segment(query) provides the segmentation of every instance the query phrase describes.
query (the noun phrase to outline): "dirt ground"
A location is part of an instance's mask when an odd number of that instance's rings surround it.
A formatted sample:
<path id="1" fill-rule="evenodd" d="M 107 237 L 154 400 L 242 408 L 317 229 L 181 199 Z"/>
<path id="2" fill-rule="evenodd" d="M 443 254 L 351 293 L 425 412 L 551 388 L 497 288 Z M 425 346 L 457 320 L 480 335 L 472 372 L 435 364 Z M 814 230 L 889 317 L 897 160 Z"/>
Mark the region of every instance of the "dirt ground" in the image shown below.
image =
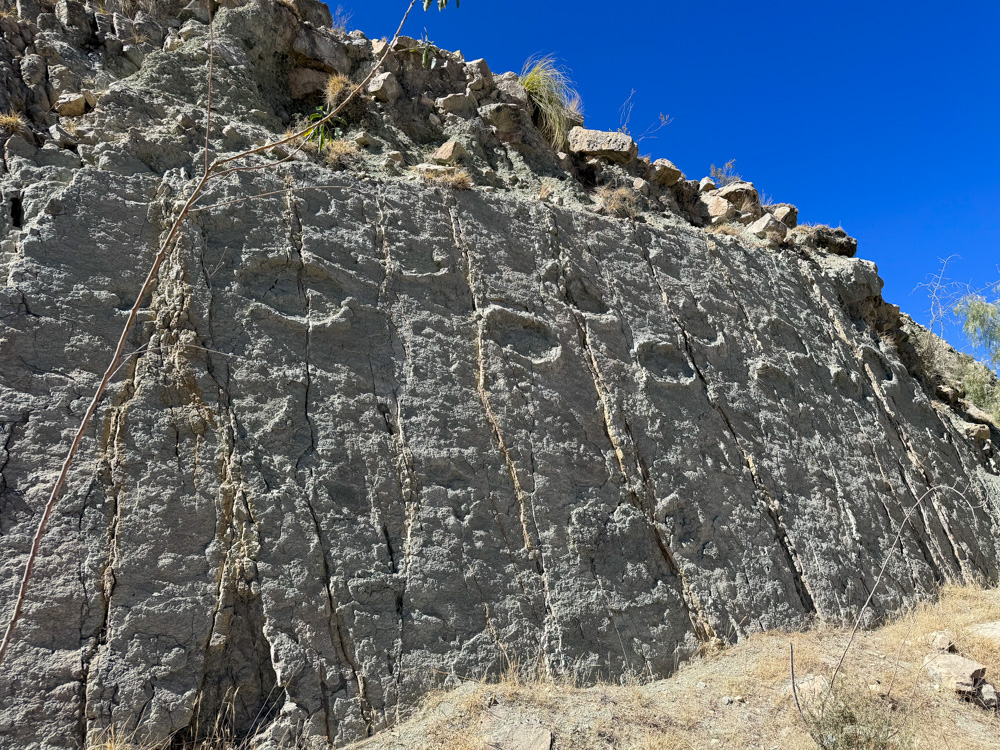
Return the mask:
<path id="1" fill-rule="evenodd" d="M 642 684 L 579 686 L 579 680 L 517 675 L 514 670 L 495 682 L 467 681 L 453 691 L 432 693 L 398 725 L 351 747 L 356 750 L 421 750 L 428 747 L 461 750 L 627 749 L 662 750 L 711 748 L 749 750 L 928 748 L 975 750 L 1000 746 L 1000 721 L 997 714 L 935 685 L 923 666 L 925 656 L 934 652 L 927 635 L 949 629 L 958 652 L 987 666 L 986 681 L 1000 680 L 1000 642 L 973 635 L 970 626 L 1000 620 L 1000 591 L 970 586 L 943 588 L 939 601 L 921 606 L 878 629 L 857 634 L 831 692 L 827 688 L 850 636 L 850 629 L 819 626 L 804 632 L 761 634 L 683 665 L 670 679 Z M 803 714 L 798 712 L 791 690 L 789 645 L 794 646 L 796 681 Z"/>

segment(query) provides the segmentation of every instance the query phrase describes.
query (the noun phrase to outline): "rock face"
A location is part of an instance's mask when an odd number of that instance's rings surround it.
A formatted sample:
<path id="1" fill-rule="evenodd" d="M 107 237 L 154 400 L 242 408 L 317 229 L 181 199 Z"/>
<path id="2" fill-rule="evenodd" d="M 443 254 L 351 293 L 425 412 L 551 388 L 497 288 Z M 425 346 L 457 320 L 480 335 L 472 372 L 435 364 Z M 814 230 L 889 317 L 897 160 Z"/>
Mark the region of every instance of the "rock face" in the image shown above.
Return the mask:
<path id="1" fill-rule="evenodd" d="M 998 434 L 972 441 L 951 407 L 932 400 L 912 371 L 912 351 L 872 264 L 813 244 L 761 243 L 703 232 L 679 206 L 692 187 L 650 184 L 642 222 L 600 217 L 574 171 L 558 187 L 563 206 L 536 200 L 540 178 L 568 161 L 517 115 L 493 131 L 485 114 L 524 110 L 501 86 L 467 89 L 481 107 L 475 119 L 436 114 L 434 102 L 490 76 L 446 52 L 432 71 L 403 45 L 396 45 L 398 100 L 392 107 L 375 92 L 350 127 L 365 133 L 359 169 L 335 173 L 316 157 L 285 148 L 282 166 L 219 179 L 187 220 L 129 345 L 131 355 L 90 429 L 44 543 L 16 640 L 0 672 L 0 748 L 78 748 L 115 726 L 159 742 L 230 709 L 234 730 L 266 747 L 347 743 L 376 731 L 447 676 L 501 671 L 514 659 L 611 677 L 632 670 L 662 677 L 706 642 L 856 613 L 889 550 L 895 550 L 872 606 L 875 617 L 926 596 L 943 580 L 997 577 Z M 203 167 L 205 27 L 194 18 L 134 66 L 104 41 L 104 58 L 77 56 L 73 33 L 44 13 L 17 28 L 89 86 L 100 78 L 107 89 L 73 124 L 37 109 L 26 134 L 6 140 L 0 226 L 0 605 L 7 614 L 46 494 L 161 239 Z M 218 11 L 212 149 L 221 156 L 276 137 L 315 101 L 294 102 L 286 84 L 304 64 L 291 54 L 304 22 L 284 4 L 260 1 Z M 397 153 L 411 164 L 453 138 L 461 140 L 477 189 L 455 193 L 399 172 Z M 332 38 L 357 70 L 371 69 L 373 43 L 356 34 Z M 604 169 L 643 176 L 650 166 L 617 149 Z M 19 83 L 4 95 L 29 112 L 31 90 Z"/>

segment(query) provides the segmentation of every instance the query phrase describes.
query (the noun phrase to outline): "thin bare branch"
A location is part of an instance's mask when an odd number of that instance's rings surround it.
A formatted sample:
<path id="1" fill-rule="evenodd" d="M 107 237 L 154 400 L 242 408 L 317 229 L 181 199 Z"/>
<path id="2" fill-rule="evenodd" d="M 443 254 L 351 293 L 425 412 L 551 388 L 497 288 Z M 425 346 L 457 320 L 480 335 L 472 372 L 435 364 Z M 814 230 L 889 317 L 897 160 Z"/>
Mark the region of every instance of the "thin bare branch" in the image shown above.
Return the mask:
<path id="1" fill-rule="evenodd" d="M 797 691 L 794 661 L 794 646 L 790 641 L 789 646 L 790 669 L 791 681 L 791 685 L 795 704 L 801 719 L 806 723 L 806 719 L 802 709 Z"/>
<path id="2" fill-rule="evenodd" d="M 872 601 L 897 545 L 901 542 L 903 530 L 909 522 L 911 516 L 922 504 L 929 495 L 940 490 L 950 490 L 964 499 L 964 494 L 952 487 L 946 486 L 944 487 L 931 487 L 916 500 L 898 526 L 896 534 L 868 596 L 860 610 L 852 628 L 850 636 L 835 669 L 826 692 L 821 710 L 825 709 L 826 702 L 831 696 L 838 676 L 863 620 L 866 611 Z"/>

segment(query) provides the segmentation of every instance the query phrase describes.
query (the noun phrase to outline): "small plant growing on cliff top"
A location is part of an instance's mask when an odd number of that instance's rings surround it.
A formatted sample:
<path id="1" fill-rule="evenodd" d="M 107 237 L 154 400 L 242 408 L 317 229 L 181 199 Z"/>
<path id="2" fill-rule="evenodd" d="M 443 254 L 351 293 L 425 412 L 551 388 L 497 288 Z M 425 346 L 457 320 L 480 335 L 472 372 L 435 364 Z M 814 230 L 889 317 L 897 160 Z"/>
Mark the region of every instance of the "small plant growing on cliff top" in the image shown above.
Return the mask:
<path id="1" fill-rule="evenodd" d="M 735 172 L 734 166 L 735 164 L 735 159 L 727 162 L 721 168 L 712 163 L 710 169 L 710 175 L 712 179 L 716 184 L 720 188 L 733 183 L 743 181 L 742 176 Z"/>
<path id="2" fill-rule="evenodd" d="M 562 148 L 565 144 L 572 121 L 582 118 L 582 102 L 565 70 L 559 67 L 555 58 L 551 55 L 531 58 L 525 63 L 519 79 L 537 110 L 538 124 L 555 148 Z"/>
<path id="3" fill-rule="evenodd" d="M 335 9 L 331 9 L 331 14 L 332 18 L 331 29 L 345 34 L 348 25 L 353 16 L 353 13 L 346 11 L 342 5 L 338 5 Z"/>

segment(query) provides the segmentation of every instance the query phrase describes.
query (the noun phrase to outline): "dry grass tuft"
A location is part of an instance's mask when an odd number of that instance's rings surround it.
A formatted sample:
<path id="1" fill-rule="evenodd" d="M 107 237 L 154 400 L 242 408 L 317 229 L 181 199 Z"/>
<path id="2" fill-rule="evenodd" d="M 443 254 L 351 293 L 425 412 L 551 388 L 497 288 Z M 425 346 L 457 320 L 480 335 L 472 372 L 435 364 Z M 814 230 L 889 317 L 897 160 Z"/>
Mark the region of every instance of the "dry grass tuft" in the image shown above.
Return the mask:
<path id="1" fill-rule="evenodd" d="M 5 112 L 0 112 L 0 130 L 7 132 L 9 134 L 14 134 L 24 132 L 27 127 L 27 121 L 21 113 L 10 111 Z"/>
<path id="2" fill-rule="evenodd" d="M 418 173 L 425 182 L 458 191 L 470 190 L 474 184 L 470 175 L 466 170 L 450 170 L 438 172 L 419 171 Z"/>
<path id="3" fill-rule="evenodd" d="M 340 73 L 336 73 L 331 75 L 327 81 L 324 92 L 324 99 L 327 106 L 332 109 L 336 107 L 340 103 L 343 96 L 348 93 L 352 84 L 348 77 Z"/>
<path id="4" fill-rule="evenodd" d="M 342 139 L 328 141 L 325 145 L 323 155 L 327 165 L 335 169 L 343 169 L 350 165 L 358 153 L 358 145 L 353 141 Z"/>
<path id="5" fill-rule="evenodd" d="M 565 146 L 571 124 L 582 119 L 582 102 L 565 70 L 559 66 L 555 57 L 554 56 L 532 57 L 524 65 L 519 80 L 527 92 L 537 111 L 538 123 L 542 131 L 549 139 L 554 148 L 561 148 Z"/>
<path id="6" fill-rule="evenodd" d="M 638 213 L 638 195 L 631 189 L 624 187 L 614 187 L 610 185 L 603 185 L 597 189 L 596 195 L 600 201 L 600 210 L 603 214 L 616 217 L 634 219 Z"/>

